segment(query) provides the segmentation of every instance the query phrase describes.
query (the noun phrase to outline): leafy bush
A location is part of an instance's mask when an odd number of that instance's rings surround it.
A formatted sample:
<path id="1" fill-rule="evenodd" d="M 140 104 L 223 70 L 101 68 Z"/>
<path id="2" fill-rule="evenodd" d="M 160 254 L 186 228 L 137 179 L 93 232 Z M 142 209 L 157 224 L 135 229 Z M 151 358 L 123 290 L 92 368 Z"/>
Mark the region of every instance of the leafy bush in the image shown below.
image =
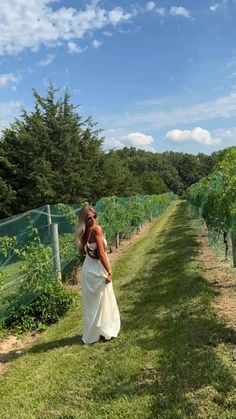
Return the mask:
<path id="1" fill-rule="evenodd" d="M 13 332 L 21 332 L 31 330 L 42 330 L 46 328 L 46 326 L 54 323 L 58 321 L 76 301 L 76 293 L 73 291 L 64 289 L 60 281 L 55 279 L 44 291 L 31 302 L 23 307 L 13 315 L 4 321 L 1 325 L 1 329 L 7 329 Z"/>

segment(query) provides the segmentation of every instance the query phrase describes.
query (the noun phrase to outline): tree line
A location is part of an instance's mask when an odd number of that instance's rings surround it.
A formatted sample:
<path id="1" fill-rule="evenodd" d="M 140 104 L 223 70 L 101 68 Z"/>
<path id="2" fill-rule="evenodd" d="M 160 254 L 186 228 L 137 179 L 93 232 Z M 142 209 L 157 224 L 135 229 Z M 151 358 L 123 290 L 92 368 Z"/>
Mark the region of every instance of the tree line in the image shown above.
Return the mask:
<path id="1" fill-rule="evenodd" d="M 141 194 L 160 194 L 170 191 L 183 196 L 189 186 L 211 173 L 218 159 L 218 153 L 214 153 L 210 156 L 202 154 L 195 155 L 174 152 L 154 153 L 130 147 L 125 147 L 120 150 L 111 150 L 107 152 L 102 149 L 103 141 L 102 130 L 97 129 L 96 123 L 91 118 L 83 119 L 79 111 L 79 107 L 72 104 L 69 91 L 65 91 L 62 96 L 58 96 L 58 89 L 50 82 L 45 96 L 41 96 L 37 91 L 33 89 L 34 103 L 33 111 L 29 112 L 22 110 L 21 114 L 10 126 L 2 131 L 0 142 L 0 219 L 47 204 L 58 203 L 79 203 L 83 201 L 94 203 L 104 196 L 127 196 Z"/>

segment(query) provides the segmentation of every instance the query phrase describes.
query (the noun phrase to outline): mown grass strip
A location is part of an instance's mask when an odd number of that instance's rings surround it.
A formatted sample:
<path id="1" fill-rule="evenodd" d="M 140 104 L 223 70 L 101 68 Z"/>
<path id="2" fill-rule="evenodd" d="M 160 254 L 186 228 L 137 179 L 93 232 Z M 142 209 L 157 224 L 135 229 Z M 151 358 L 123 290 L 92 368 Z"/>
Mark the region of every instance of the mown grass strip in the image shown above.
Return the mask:
<path id="1" fill-rule="evenodd" d="M 152 224 L 149 233 L 132 244 L 116 263 L 114 269 L 114 285 L 121 314 L 122 329 L 118 339 L 89 346 L 82 346 L 80 338 L 81 330 L 81 305 L 71 312 L 55 326 L 49 328 L 35 345 L 22 358 L 16 359 L 7 374 L 0 379 L 0 404 L 1 418 L 86 418 L 204 418 L 209 417 L 236 418 L 236 368 L 231 354 L 232 346 L 236 340 L 232 330 L 219 320 L 211 307 L 211 302 L 214 297 L 213 291 L 201 274 L 201 270 L 195 260 L 198 247 L 195 229 L 182 201 L 172 204 L 165 214 Z"/>

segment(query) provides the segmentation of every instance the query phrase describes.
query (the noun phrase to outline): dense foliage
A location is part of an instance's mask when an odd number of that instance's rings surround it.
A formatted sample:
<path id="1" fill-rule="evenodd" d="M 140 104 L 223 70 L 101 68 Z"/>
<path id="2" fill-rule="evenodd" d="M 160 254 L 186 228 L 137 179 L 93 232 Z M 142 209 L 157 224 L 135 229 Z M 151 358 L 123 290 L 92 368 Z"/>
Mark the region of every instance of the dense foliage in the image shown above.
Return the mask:
<path id="1" fill-rule="evenodd" d="M 219 161 L 214 171 L 209 176 L 204 178 L 199 182 L 189 188 L 187 195 L 188 200 L 194 210 L 203 217 L 209 230 L 212 230 L 217 238 L 223 233 L 224 241 L 227 247 L 228 232 L 233 230 L 232 239 L 234 252 L 236 208 L 236 147 L 232 147 L 220 153 Z"/>
<path id="2" fill-rule="evenodd" d="M 17 300 L 15 301 L 16 307 L 12 315 L 0 323 L 0 332 L 8 330 L 15 332 L 22 332 L 30 330 L 41 330 L 47 327 L 46 326 L 57 322 L 61 316 L 63 316 L 76 301 L 76 293 L 73 291 L 68 289 L 64 289 L 60 281 L 55 278 L 40 294 L 27 304 L 22 304 L 19 309 Z"/>
<path id="3" fill-rule="evenodd" d="M 0 254 L 1 258 L 0 281 L 0 331 L 8 329 L 15 332 L 38 329 L 42 329 L 47 325 L 55 322 L 65 313 L 75 300 L 76 294 L 70 291 L 64 289 L 61 283 L 55 276 L 53 268 L 53 259 L 52 248 L 50 244 L 45 245 L 39 234 L 39 229 L 30 225 L 23 239 L 21 231 L 17 236 L 4 236 L 0 237 Z M 64 250 L 68 242 L 66 234 L 61 247 L 61 259 L 65 258 Z M 67 210 L 69 223 L 71 219 L 71 214 Z"/>
<path id="4" fill-rule="evenodd" d="M 62 97 L 58 97 L 58 91 L 51 82 L 45 97 L 40 96 L 38 92 L 33 89 L 34 103 L 34 109 L 31 113 L 23 110 L 21 115 L 10 127 L 3 130 L 0 142 L 0 219 L 46 204 L 57 203 L 76 203 L 87 200 L 94 203 L 104 196 L 127 196 L 141 194 L 159 194 L 171 191 L 177 194 L 184 194 L 189 186 L 211 172 L 217 160 L 217 153 L 210 156 L 203 155 L 193 156 L 189 154 L 169 152 L 163 153 L 155 153 L 139 150 L 133 147 L 109 152 L 104 152 L 102 148 L 103 140 L 100 132 L 91 118 L 84 120 L 78 112 L 78 108 L 71 103 L 70 93 L 66 91 Z"/>
<path id="5" fill-rule="evenodd" d="M 158 217 L 170 204 L 176 197 L 173 193 L 164 193 L 166 194 L 155 195 L 133 196 L 123 198 L 111 197 L 107 197 L 103 198 L 97 202 L 96 207 L 99 213 L 99 221 L 102 226 L 109 245 L 113 244 L 116 239 L 116 235 L 118 234 L 122 237 L 128 237 L 132 231 L 141 227 L 144 222 L 148 220 L 151 221 L 153 217 Z"/>
<path id="6" fill-rule="evenodd" d="M 190 187 L 187 196 L 188 200 L 193 206 L 201 210 L 203 218 L 206 220 L 208 227 L 221 230 L 220 229 L 228 231 L 232 226 L 233 221 L 236 214 L 236 147 L 231 147 L 233 148 L 226 149 L 222 152 L 215 170 L 207 177 L 202 179 L 201 181 Z"/>
<path id="7" fill-rule="evenodd" d="M 149 194 L 155 194 L 157 189 L 161 190 L 161 193 L 165 192 L 164 187 L 178 195 L 184 195 L 188 187 L 194 183 L 199 181 L 202 177 L 207 176 L 213 169 L 218 159 L 218 153 L 214 153 L 210 156 L 207 156 L 201 153 L 196 156 L 186 153 L 174 152 L 154 153 L 141 150 L 137 150 L 133 147 L 129 148 L 126 147 L 116 152 L 128 168 L 131 173 L 135 178 L 140 186 Z M 157 187 L 157 182 L 160 185 Z"/>

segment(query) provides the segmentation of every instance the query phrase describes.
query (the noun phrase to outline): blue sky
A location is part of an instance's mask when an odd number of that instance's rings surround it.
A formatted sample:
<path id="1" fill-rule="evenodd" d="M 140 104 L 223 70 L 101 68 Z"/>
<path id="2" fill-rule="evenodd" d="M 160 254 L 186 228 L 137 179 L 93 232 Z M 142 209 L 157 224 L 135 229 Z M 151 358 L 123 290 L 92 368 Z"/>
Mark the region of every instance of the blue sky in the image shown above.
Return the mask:
<path id="1" fill-rule="evenodd" d="M 193 153 L 203 152 L 207 154 L 236 144 L 236 0 L 180 0 L 138 1 L 110 0 L 90 1 L 80 0 L 1 0 L 0 19 L 0 129 L 6 127 L 19 113 L 21 106 L 31 111 L 33 105 L 32 88 L 36 88 L 41 94 L 45 93 L 48 78 L 52 79 L 59 88 L 69 87 L 74 104 L 81 104 L 80 113 L 85 117 L 91 115 L 100 128 L 104 129 L 104 149 L 132 146 L 158 152 L 169 150 Z"/>

